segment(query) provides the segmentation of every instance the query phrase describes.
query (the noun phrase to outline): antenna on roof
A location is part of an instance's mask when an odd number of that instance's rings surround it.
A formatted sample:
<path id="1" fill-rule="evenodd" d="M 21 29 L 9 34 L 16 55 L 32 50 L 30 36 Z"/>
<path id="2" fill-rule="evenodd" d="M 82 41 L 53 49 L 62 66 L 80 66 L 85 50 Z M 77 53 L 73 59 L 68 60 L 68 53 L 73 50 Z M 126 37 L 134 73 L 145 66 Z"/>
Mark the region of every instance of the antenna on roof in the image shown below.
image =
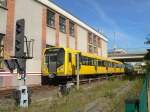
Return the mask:
<path id="1" fill-rule="evenodd" d="M 103 29 L 102 28 L 98 28 L 97 32 L 98 30 L 98 32 L 103 34 Z"/>
<path id="2" fill-rule="evenodd" d="M 116 32 L 114 32 L 114 39 L 113 46 L 113 50 L 116 50 L 117 49 L 116 40 Z"/>

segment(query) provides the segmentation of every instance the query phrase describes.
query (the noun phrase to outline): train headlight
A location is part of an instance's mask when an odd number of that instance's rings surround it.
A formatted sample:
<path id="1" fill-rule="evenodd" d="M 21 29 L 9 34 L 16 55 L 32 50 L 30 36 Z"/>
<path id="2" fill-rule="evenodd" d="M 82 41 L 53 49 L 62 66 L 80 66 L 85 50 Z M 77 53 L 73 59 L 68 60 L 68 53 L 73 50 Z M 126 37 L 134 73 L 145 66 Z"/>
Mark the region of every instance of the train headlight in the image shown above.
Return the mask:
<path id="1" fill-rule="evenodd" d="M 51 78 L 55 78 L 57 76 L 53 73 L 51 74 L 49 74 L 48 77 Z"/>
<path id="2" fill-rule="evenodd" d="M 64 67 L 62 66 L 58 68 L 58 70 L 63 71 L 64 69 Z"/>

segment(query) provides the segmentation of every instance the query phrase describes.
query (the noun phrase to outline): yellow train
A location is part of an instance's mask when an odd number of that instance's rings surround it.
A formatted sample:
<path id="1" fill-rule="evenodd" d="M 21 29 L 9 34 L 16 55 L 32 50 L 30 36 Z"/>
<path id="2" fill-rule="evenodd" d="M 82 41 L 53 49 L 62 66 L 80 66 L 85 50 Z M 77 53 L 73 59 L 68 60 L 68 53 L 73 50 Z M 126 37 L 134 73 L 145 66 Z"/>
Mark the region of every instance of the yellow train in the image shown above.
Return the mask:
<path id="1" fill-rule="evenodd" d="M 91 54 L 87 53 L 84 53 L 78 50 L 74 50 L 69 48 L 57 47 L 53 47 L 51 48 L 46 48 L 44 51 L 43 55 L 42 70 L 42 79 L 44 82 L 45 84 L 46 79 L 55 78 L 59 78 L 60 80 L 72 78 L 76 76 L 77 72 L 77 64 L 76 60 L 77 54 L 80 54 L 80 72 L 79 70 L 80 76 L 92 77 L 106 74 L 120 74 L 124 73 L 124 64 L 121 62 L 117 61 Z"/>

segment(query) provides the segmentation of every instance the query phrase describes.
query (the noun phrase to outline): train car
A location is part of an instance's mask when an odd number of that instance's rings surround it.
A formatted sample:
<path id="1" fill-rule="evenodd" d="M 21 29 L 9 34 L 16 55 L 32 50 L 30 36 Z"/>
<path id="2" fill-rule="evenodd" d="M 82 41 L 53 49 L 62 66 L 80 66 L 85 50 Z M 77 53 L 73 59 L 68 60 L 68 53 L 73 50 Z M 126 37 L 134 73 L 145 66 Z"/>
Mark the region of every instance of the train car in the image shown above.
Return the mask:
<path id="1" fill-rule="evenodd" d="M 80 72 L 80 77 L 86 77 L 86 76 L 90 77 L 97 76 L 105 74 L 111 74 L 109 75 L 116 74 L 120 74 L 124 73 L 124 64 L 121 62 L 102 57 L 88 53 L 84 53 L 78 50 L 74 50 L 69 48 L 57 47 L 53 47 L 49 48 L 46 48 L 44 51 L 43 55 L 42 70 L 42 79 L 44 82 L 48 82 L 45 80 L 49 79 L 56 78 L 62 81 L 63 80 L 67 80 L 76 77 L 77 71 L 77 65 L 76 58 L 78 53 L 80 56 L 80 69 L 79 74 Z"/>
<path id="2" fill-rule="evenodd" d="M 124 63 L 125 67 L 125 74 L 128 75 L 133 75 L 135 73 L 133 65 L 126 63 Z"/>

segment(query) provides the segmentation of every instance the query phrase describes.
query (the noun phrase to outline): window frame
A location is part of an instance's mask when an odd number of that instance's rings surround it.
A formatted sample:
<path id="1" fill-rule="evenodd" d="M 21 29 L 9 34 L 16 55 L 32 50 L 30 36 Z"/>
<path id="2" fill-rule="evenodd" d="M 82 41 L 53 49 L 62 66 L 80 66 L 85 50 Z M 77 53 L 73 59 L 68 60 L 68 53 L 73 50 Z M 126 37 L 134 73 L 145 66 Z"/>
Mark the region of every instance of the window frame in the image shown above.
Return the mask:
<path id="1" fill-rule="evenodd" d="M 93 38 L 93 45 L 96 46 L 97 46 L 97 37 L 94 33 Z"/>
<path id="2" fill-rule="evenodd" d="M 88 46 L 88 51 L 91 53 L 93 53 L 93 47 L 90 43 Z"/>
<path id="3" fill-rule="evenodd" d="M 59 28 L 60 32 L 65 33 L 66 33 L 66 17 L 65 17 L 61 15 L 59 17 Z"/>
<path id="4" fill-rule="evenodd" d="M 88 42 L 89 44 L 93 44 L 93 40 L 92 33 L 90 32 L 88 32 Z"/>
<path id="5" fill-rule="evenodd" d="M 74 37 L 75 35 L 75 26 L 74 28 L 75 24 L 73 21 L 69 21 L 69 32 L 70 36 Z"/>
<path id="6" fill-rule="evenodd" d="M 48 27 L 55 28 L 55 12 L 49 9 L 47 9 L 47 25 Z"/>

